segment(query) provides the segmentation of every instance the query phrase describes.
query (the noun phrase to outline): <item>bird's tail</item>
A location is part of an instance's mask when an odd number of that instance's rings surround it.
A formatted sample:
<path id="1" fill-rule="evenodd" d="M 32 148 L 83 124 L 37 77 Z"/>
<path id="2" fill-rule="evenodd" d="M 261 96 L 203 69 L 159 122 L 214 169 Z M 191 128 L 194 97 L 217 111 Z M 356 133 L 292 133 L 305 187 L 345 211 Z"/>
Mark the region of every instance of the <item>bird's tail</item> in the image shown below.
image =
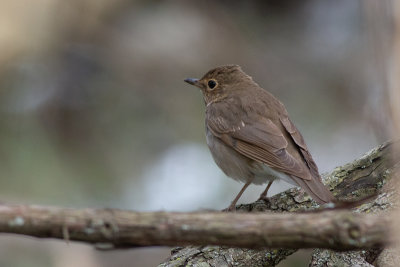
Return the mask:
<path id="1" fill-rule="evenodd" d="M 330 203 L 332 202 L 336 202 L 336 199 L 327 187 L 324 185 L 320 179 L 316 179 L 314 176 L 312 180 L 307 180 L 299 178 L 295 176 L 291 176 L 294 181 L 312 197 L 315 201 L 321 205 L 322 204 Z"/>
<path id="2" fill-rule="evenodd" d="M 321 180 L 314 179 L 312 180 L 306 180 L 293 176 L 292 175 L 293 180 L 313 198 L 317 203 L 321 205 L 329 203 L 332 203 L 333 205 L 327 208 L 334 209 L 351 209 L 371 201 L 377 197 L 377 193 L 363 197 L 363 198 L 355 200 L 337 200 L 329 190 L 328 187 L 323 184 Z"/>

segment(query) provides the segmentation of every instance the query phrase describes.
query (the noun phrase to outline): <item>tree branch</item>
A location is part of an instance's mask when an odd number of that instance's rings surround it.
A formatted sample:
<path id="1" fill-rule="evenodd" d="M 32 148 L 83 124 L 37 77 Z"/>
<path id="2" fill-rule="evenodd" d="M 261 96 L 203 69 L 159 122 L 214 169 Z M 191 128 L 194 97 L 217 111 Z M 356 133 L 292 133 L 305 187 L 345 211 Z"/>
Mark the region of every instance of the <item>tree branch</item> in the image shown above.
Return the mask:
<path id="1" fill-rule="evenodd" d="M 380 215 L 372 215 L 356 214 L 346 211 L 328 211 L 300 214 L 231 213 L 211 212 L 189 213 L 176 213 L 158 212 L 144 213 L 115 210 L 88 210 L 2 205 L 0 209 L 0 232 L 28 235 L 38 237 L 67 239 L 73 241 L 79 241 L 91 243 L 107 243 L 116 247 L 187 245 L 221 245 L 252 248 L 270 247 L 275 248 L 328 248 L 338 250 L 366 249 L 380 247 L 387 243 L 389 238 L 385 230 L 389 219 Z"/>

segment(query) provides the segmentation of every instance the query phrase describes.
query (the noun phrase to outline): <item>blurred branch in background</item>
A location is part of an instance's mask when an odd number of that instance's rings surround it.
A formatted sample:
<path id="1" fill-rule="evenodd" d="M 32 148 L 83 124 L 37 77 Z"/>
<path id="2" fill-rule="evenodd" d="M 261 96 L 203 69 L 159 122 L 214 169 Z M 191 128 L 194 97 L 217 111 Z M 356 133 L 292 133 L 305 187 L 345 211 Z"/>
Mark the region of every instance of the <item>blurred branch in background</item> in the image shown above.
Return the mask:
<path id="1" fill-rule="evenodd" d="M 393 10 L 392 8 L 393 16 L 393 42 L 390 50 L 391 56 L 387 59 L 387 63 L 389 66 L 388 78 L 389 82 L 389 105 L 391 112 L 391 117 L 394 124 L 393 135 L 396 138 L 400 138 L 400 1 L 392 0 L 393 4 Z"/>
<path id="2" fill-rule="evenodd" d="M 389 102 L 389 91 L 390 85 L 388 81 L 388 75 L 390 67 L 388 61 L 391 55 L 391 49 L 393 37 L 393 16 L 392 9 L 393 5 L 392 0 L 375 1 L 371 0 L 363 1 L 364 31 L 365 29 L 367 50 L 366 57 L 368 59 L 366 62 L 366 90 L 368 90 L 367 101 L 365 104 L 365 115 L 373 126 L 373 129 L 379 140 L 386 140 L 391 134 L 394 122 L 390 116 L 391 112 Z"/>

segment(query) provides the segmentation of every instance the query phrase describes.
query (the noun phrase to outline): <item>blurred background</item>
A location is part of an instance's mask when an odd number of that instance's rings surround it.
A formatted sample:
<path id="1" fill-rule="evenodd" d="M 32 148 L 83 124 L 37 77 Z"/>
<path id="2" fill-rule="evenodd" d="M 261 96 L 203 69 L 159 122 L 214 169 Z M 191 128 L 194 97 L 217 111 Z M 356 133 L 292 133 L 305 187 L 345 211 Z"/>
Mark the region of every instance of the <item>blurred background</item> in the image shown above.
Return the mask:
<path id="1" fill-rule="evenodd" d="M 218 1 L 35 0 L 0 0 L 0 202 L 64 206 L 68 207 L 118 208 L 142 211 L 193 211 L 201 209 L 222 209 L 228 206 L 242 185 L 225 177 L 214 163 L 206 145 L 204 131 L 204 105 L 200 91 L 182 81 L 188 77 L 200 77 L 211 68 L 226 64 L 238 64 L 263 87 L 271 92 L 283 102 L 303 135 L 321 172 L 328 172 L 337 166 L 353 160 L 389 138 L 393 127 L 391 109 L 397 91 L 388 80 L 393 39 L 392 1 L 363 1 L 329 0 L 282 1 L 274 0 L 252 1 Z M 0 266 L 24 267 L 49 266 L 63 267 L 68 266 L 155 266 L 169 256 L 170 248 L 152 248 L 99 252 L 87 245 L 0 235 Z M 292 256 L 282 266 L 307 266 L 308 255 L 306 251 Z M 250 186 L 240 202 L 251 202 L 257 199 L 264 187 Z M 274 194 L 290 187 L 283 182 L 272 185 L 270 193 Z"/>

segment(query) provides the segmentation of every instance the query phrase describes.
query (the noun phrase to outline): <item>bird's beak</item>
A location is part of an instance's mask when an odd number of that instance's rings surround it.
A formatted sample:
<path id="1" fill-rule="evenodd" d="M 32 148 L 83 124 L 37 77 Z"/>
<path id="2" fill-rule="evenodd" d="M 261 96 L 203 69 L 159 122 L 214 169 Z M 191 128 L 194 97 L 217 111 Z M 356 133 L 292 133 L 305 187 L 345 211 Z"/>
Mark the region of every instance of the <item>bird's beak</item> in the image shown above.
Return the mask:
<path id="1" fill-rule="evenodd" d="M 192 78 L 188 78 L 184 80 L 186 82 L 192 85 L 200 87 L 199 86 L 199 79 Z"/>

